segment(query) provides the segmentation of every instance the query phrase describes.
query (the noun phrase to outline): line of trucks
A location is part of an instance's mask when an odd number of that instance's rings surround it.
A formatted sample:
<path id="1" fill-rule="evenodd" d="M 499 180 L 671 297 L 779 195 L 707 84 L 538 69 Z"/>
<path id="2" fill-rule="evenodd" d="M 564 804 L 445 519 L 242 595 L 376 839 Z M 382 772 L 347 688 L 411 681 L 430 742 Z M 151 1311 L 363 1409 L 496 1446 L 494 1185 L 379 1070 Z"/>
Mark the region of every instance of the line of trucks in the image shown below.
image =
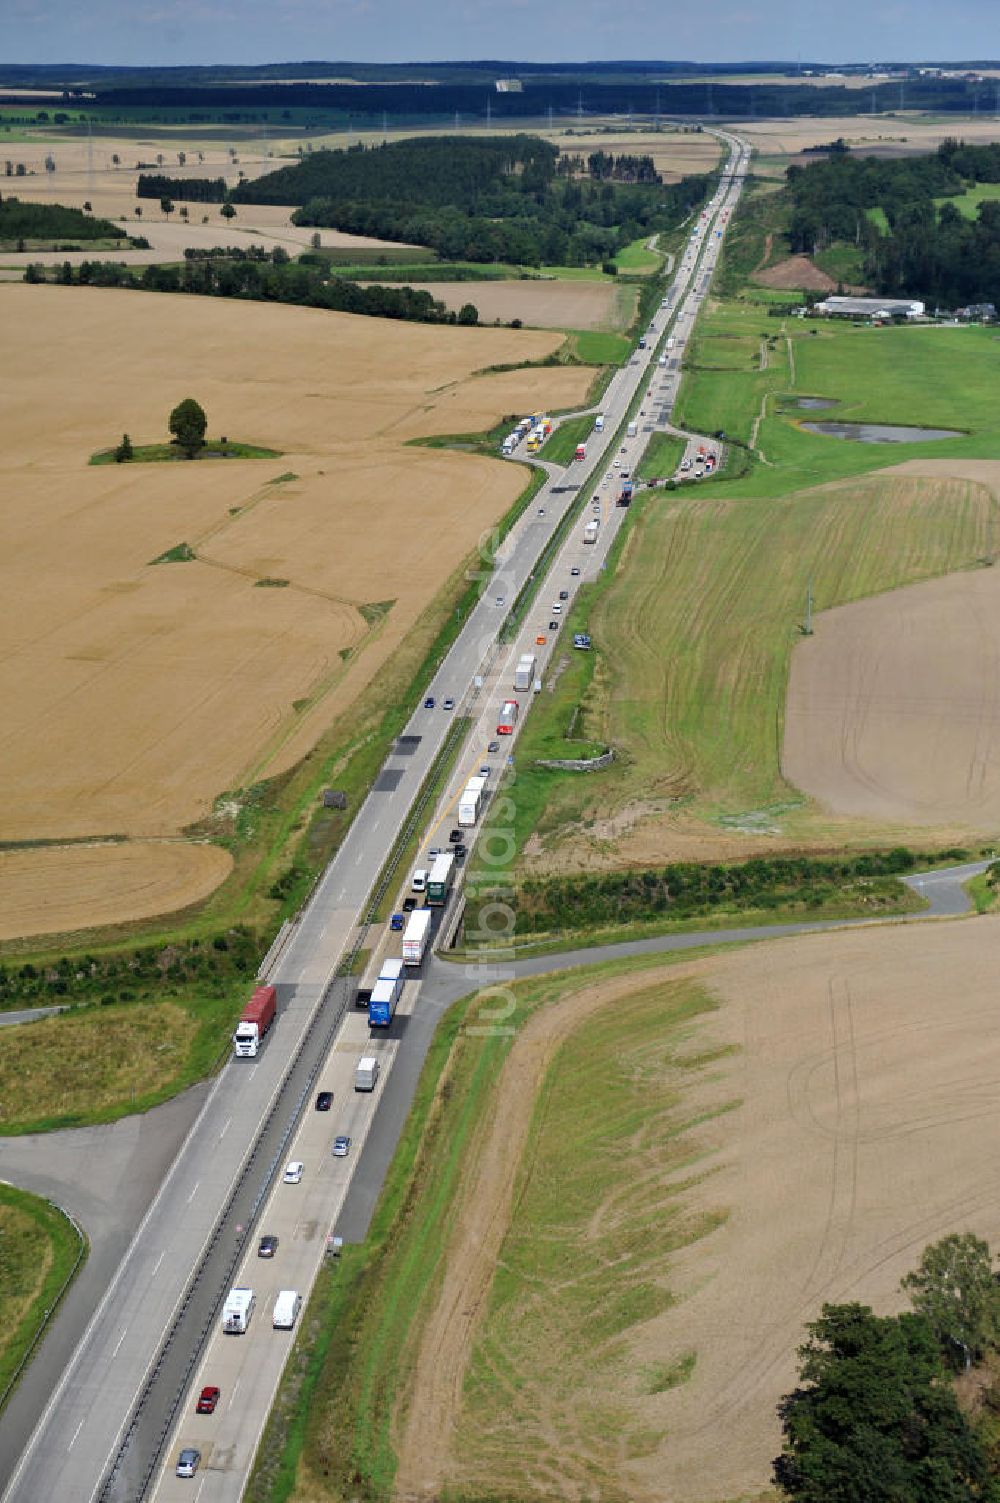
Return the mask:
<path id="1" fill-rule="evenodd" d="M 528 453 L 535 453 L 552 431 L 552 420 L 545 414 L 532 414 L 521 419 L 516 426 L 502 441 L 501 452 L 506 457 L 510 457 L 522 440 L 526 440 L 526 449 Z"/>

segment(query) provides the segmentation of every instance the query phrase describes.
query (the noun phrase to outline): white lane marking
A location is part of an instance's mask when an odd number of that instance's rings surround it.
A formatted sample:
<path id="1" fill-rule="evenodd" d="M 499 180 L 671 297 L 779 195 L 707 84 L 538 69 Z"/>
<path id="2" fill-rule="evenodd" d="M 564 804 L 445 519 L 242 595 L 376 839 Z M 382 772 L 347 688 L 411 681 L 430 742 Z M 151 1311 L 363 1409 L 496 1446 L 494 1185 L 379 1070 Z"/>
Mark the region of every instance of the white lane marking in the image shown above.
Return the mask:
<path id="1" fill-rule="evenodd" d="M 121 1334 L 112 1354 L 113 1357 L 116 1356 L 124 1341 L 127 1333 L 127 1327 Z"/>
<path id="2" fill-rule="evenodd" d="M 195 1495 L 195 1503 L 200 1497 L 202 1491 L 207 1480 L 207 1471 L 202 1477 Z"/>
<path id="3" fill-rule="evenodd" d="M 162 1251 L 153 1268 L 151 1277 L 155 1277 L 165 1257 L 165 1250 Z"/>
<path id="4" fill-rule="evenodd" d="M 238 1390 L 239 1390 L 241 1379 L 237 1378 L 233 1388 L 232 1394 L 227 1408 L 231 1409 L 235 1402 Z"/>
<path id="5" fill-rule="evenodd" d="M 71 1450 L 75 1442 L 79 1435 L 84 1423 L 84 1419 L 81 1419 L 66 1450 Z"/>
<path id="6" fill-rule="evenodd" d="M 248 1076 L 248 1080 L 252 1080 L 259 1066 L 258 1064 L 254 1064 L 250 1071 Z"/>
<path id="7" fill-rule="evenodd" d="M 187 1200 L 187 1203 L 190 1204 L 196 1193 L 200 1185 L 200 1181 L 197 1181 L 190 1194 Z"/>
<path id="8" fill-rule="evenodd" d="M 231 1123 L 232 1118 L 230 1116 L 222 1128 L 219 1134 L 219 1141 L 223 1138 Z"/>

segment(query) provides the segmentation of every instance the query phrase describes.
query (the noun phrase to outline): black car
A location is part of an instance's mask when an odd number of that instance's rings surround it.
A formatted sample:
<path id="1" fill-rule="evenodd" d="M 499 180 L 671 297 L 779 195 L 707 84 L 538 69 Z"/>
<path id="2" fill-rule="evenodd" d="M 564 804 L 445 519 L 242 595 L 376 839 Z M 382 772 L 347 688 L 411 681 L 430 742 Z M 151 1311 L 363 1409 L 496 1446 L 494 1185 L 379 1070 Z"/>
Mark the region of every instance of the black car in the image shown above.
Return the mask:
<path id="1" fill-rule="evenodd" d="M 458 828 L 455 828 L 450 831 L 449 838 L 449 843 L 453 844 L 458 844 L 462 842 L 463 838 L 463 834 L 462 830 Z"/>
<path id="2" fill-rule="evenodd" d="M 412 896 L 407 896 L 403 901 L 402 906 L 404 913 L 411 913 L 417 906 L 417 899 Z"/>
<path id="3" fill-rule="evenodd" d="M 547 628 L 551 631 L 558 631 L 560 624 L 557 620 L 550 620 Z"/>
<path id="4" fill-rule="evenodd" d="M 321 1090 L 316 1097 L 315 1110 L 325 1112 L 331 1109 L 333 1101 L 333 1092 L 328 1090 Z"/>
<path id="5" fill-rule="evenodd" d="M 500 742 L 497 740 L 493 740 L 488 743 L 487 751 L 492 754 L 499 752 L 500 748 Z"/>
<path id="6" fill-rule="evenodd" d="M 467 848 L 465 844 L 457 844 L 454 849 L 454 853 L 456 860 L 460 862 L 464 860 L 468 853 Z"/>
<path id="7" fill-rule="evenodd" d="M 277 1236 L 268 1234 L 261 1237 L 259 1242 L 258 1251 L 258 1257 L 263 1258 L 274 1258 L 279 1244 L 279 1240 Z"/>
<path id="8" fill-rule="evenodd" d="M 433 709 L 436 702 L 434 696 L 426 696 L 424 703 L 424 709 Z"/>
<path id="9" fill-rule="evenodd" d="M 568 590 L 561 590 L 559 593 L 559 600 L 564 601 L 568 600 L 569 596 Z"/>

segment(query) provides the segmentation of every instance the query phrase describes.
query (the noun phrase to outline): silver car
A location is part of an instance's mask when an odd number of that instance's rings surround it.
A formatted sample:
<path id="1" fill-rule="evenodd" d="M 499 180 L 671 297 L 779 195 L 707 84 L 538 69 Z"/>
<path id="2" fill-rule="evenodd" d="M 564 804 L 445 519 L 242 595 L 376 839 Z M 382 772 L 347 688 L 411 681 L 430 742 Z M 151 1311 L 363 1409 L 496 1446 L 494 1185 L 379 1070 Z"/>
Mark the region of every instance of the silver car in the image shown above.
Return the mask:
<path id="1" fill-rule="evenodd" d="M 175 1475 L 180 1478 L 193 1478 L 200 1464 L 201 1454 L 198 1449 L 191 1447 L 186 1447 L 181 1450 L 175 1469 Z"/>

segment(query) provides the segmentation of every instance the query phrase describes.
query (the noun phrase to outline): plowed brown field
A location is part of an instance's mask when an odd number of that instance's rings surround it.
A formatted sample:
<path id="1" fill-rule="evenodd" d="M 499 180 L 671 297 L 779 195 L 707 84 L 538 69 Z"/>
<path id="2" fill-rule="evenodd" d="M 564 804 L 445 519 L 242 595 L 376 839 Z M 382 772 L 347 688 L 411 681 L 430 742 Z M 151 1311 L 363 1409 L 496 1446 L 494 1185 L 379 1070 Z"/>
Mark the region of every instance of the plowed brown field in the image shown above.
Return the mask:
<path id="1" fill-rule="evenodd" d="M 474 1147 L 460 1193 L 437 1305 L 428 1320 L 401 1436 L 397 1497 L 429 1500 L 446 1487 L 464 1495 L 548 1497 L 558 1478 L 561 1498 L 624 1497 L 642 1502 L 715 1503 L 762 1490 L 781 1440 L 774 1406 L 795 1382 L 796 1346 L 825 1301 L 868 1301 L 881 1313 L 900 1308 L 899 1282 L 927 1243 L 955 1230 L 1000 1236 L 1000 1171 L 992 1139 L 1000 1114 L 994 1083 L 1000 1064 L 1000 1023 L 994 1001 L 1000 917 L 865 929 L 759 944 L 732 955 L 578 985 L 523 1026 L 505 1064 L 488 1133 Z M 546 1119 L 559 1105 L 561 1047 L 604 1008 L 621 1015 L 631 989 L 667 1010 L 677 987 L 695 980 L 719 1001 L 678 1042 L 666 1036 L 640 1064 L 622 1039 L 622 1065 L 648 1082 L 649 1122 L 634 1118 L 635 1155 L 620 1160 L 621 1181 L 597 1216 L 568 1193 L 557 1209 L 544 1195 Z M 671 1291 L 657 1311 L 615 1310 L 615 1264 L 606 1268 L 607 1327 L 593 1334 L 609 1346 L 604 1366 L 586 1361 L 590 1335 L 552 1318 L 584 1273 L 593 1267 L 593 1245 L 611 1221 L 624 1271 L 649 1235 L 666 1193 L 679 1226 L 702 1227 L 664 1260 L 657 1279 Z M 548 1204 L 548 1246 L 526 1260 L 533 1225 L 524 1207 Z M 649 1131 L 666 1107 L 684 1121 L 683 1137 Z M 680 1381 L 650 1385 L 650 1374 L 675 1370 L 694 1354 L 690 1373 Z M 578 1130 L 590 1142 L 593 1122 L 587 1110 Z M 533 1110 L 532 1153 L 522 1155 Z"/>
<path id="2" fill-rule="evenodd" d="M 540 358 L 560 342 L 548 333 L 439 329 L 299 309 L 129 292 L 14 285 L 0 291 L 6 346 L 18 354 L 0 373 L 0 474 L 6 499 L 0 524 L 0 566 L 7 626 L 0 689 L 6 709 L 0 742 L 6 775 L 0 841 L 106 835 L 169 836 L 206 813 L 220 792 L 290 765 L 371 678 L 442 584 L 523 485 L 523 469 L 467 455 L 401 446 L 416 433 L 481 429 L 505 411 L 574 403 L 584 395 L 591 373 L 584 369 L 536 369 L 469 378 L 486 365 Z M 161 440 L 171 406 L 190 393 L 205 405 L 212 431 L 283 450 L 280 460 L 90 467 L 88 456 L 128 431 L 135 443 Z M 41 910 L 21 922 L 49 931 L 71 927 L 52 890 L 40 891 Z M 173 874 L 167 884 L 179 905 L 205 890 L 204 852 L 193 849 L 190 895 Z M 193 562 L 151 564 L 182 541 L 197 553 Z M 159 877 L 136 882 L 137 910 L 144 913 Z M 106 851 L 104 880 L 118 893 L 123 883 L 112 873 L 117 847 Z M 372 626 L 361 606 L 393 604 Z"/>

